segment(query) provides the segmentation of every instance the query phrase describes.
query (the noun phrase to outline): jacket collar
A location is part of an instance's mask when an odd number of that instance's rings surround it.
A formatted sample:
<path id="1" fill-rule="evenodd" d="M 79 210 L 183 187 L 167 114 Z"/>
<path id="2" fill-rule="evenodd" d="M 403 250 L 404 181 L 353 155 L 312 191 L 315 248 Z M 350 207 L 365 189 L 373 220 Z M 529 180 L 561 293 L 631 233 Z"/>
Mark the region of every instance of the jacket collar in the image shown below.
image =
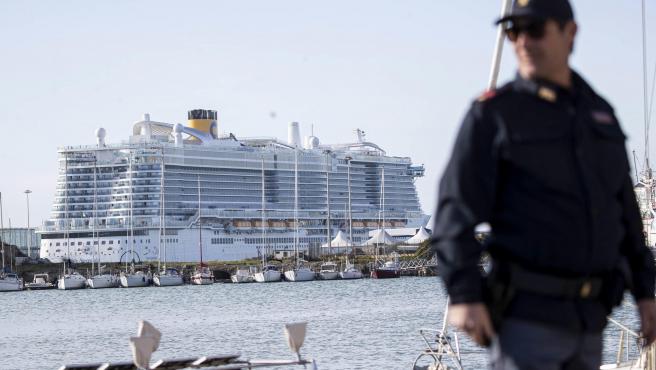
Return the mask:
<path id="1" fill-rule="evenodd" d="M 564 100 L 576 99 L 581 92 L 587 91 L 590 88 L 578 73 L 572 70 L 572 85 L 570 88 L 566 88 L 549 81 L 541 79 L 524 79 L 518 72 L 512 85 L 516 91 L 523 92 L 530 94 L 547 101 L 553 103 Z"/>

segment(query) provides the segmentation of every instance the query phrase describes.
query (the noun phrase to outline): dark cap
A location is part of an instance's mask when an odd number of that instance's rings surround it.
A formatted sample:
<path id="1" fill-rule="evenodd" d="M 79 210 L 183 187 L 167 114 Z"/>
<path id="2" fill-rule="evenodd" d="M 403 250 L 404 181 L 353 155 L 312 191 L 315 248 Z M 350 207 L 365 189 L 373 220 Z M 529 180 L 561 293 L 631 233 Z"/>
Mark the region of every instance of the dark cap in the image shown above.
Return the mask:
<path id="1" fill-rule="evenodd" d="M 572 20 L 574 17 L 572 8 L 568 0 L 515 0 L 510 13 L 496 21 L 497 24 L 522 17 L 544 20 L 551 19 L 562 22 Z"/>

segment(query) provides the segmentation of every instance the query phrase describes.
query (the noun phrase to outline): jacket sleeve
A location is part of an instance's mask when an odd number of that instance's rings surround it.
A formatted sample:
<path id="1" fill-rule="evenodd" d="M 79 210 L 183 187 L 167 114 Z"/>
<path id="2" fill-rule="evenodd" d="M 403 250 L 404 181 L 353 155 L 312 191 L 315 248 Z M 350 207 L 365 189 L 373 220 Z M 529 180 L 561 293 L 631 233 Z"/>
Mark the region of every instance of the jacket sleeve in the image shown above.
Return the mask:
<path id="1" fill-rule="evenodd" d="M 475 238 L 474 230 L 476 225 L 489 220 L 494 201 L 497 181 L 499 145 L 502 131 L 495 120 L 485 114 L 485 103 L 475 102 L 464 119 L 455 143 L 451 157 L 439 185 L 438 204 L 434 221 L 431 247 L 437 254 L 439 269 L 452 303 L 483 302 L 482 278 L 478 266 L 483 247 Z"/>
<path id="2" fill-rule="evenodd" d="M 632 294 L 636 300 L 644 298 L 654 298 L 655 288 L 655 272 L 654 257 L 645 242 L 643 232 L 643 225 L 633 186 L 630 176 L 627 174 L 622 192 L 623 214 L 623 221 L 625 229 L 625 236 L 621 245 L 622 253 L 627 259 L 631 270 L 632 286 Z"/>

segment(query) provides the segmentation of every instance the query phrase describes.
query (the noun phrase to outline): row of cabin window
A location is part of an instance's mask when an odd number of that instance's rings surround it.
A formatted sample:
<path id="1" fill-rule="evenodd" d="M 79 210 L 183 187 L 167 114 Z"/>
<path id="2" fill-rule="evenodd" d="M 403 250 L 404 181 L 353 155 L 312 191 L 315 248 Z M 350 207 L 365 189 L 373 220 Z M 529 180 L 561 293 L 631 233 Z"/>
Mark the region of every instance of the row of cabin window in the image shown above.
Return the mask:
<path id="1" fill-rule="evenodd" d="M 114 240 L 110 240 L 108 241 L 102 240 L 99 244 L 104 245 L 108 244 L 110 245 L 114 244 Z M 59 245 L 67 246 L 67 242 L 59 243 L 61 242 L 56 242 L 55 246 L 61 246 Z M 79 246 L 83 246 L 83 242 L 77 242 L 78 247 Z M 91 245 L 91 241 L 86 241 L 87 246 Z M 144 239 L 140 239 L 138 243 L 144 243 Z M 92 245 L 98 245 L 98 241 L 94 241 Z M 152 240 L 148 239 L 147 238 L 146 243 L 150 243 L 151 241 Z M 117 240 L 117 244 L 121 244 L 121 240 Z M 49 242 L 49 246 L 53 246 L 53 242 Z M 71 246 L 75 246 L 75 242 L 71 242 Z M 136 244 L 138 240 L 133 240 L 133 243 Z M 125 240 L 125 244 L 128 244 L 128 240 Z"/>

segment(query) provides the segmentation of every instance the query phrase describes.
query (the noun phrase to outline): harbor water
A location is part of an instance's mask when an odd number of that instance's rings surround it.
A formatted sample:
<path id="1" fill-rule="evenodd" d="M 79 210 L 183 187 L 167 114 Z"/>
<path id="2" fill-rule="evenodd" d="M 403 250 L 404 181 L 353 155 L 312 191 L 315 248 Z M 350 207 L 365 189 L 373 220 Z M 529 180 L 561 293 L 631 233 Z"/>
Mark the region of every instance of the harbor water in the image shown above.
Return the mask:
<path id="1" fill-rule="evenodd" d="M 128 338 L 136 334 L 138 320 L 146 319 L 162 332 L 161 344 L 153 359 L 238 353 L 244 358 L 257 359 L 270 358 L 285 359 L 293 357 L 284 340 L 283 327 L 285 323 L 308 321 L 308 329 L 302 356 L 316 359 L 319 369 L 411 369 L 413 361 L 424 345 L 418 333 L 418 328 L 439 328 L 447 299 L 438 278 L 405 277 L 400 279 L 339 281 L 316 281 L 301 283 L 237 284 L 216 284 L 208 286 L 148 287 L 144 288 L 65 291 L 29 291 L 0 294 L 0 369 L 55 369 L 64 364 L 131 360 Z M 475 351 L 464 358 L 465 369 L 486 368 L 486 353 L 464 338 L 460 343 L 464 351 Z M 634 330 L 638 325 L 633 308 L 626 305 L 618 309 L 614 316 Z M 607 363 L 615 360 L 617 331 L 607 332 L 604 358 Z"/>

